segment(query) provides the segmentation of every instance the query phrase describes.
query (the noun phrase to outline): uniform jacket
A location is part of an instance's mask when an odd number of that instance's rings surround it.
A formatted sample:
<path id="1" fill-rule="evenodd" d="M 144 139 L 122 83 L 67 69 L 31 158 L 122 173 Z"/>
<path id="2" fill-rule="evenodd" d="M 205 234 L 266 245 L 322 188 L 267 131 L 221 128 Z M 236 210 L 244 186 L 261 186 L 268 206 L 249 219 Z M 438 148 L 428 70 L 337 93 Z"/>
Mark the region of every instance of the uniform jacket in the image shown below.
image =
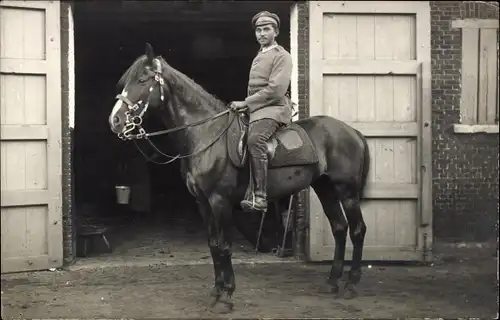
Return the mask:
<path id="1" fill-rule="evenodd" d="M 268 51 L 259 51 L 257 55 L 254 59 L 250 70 L 248 88 L 248 95 L 245 100 L 250 112 L 250 122 L 266 118 L 270 118 L 282 123 L 287 124 L 291 122 L 292 116 L 292 106 L 290 98 L 286 94 L 291 81 L 292 67 L 292 61 L 291 56 L 281 45 L 277 45 Z"/>

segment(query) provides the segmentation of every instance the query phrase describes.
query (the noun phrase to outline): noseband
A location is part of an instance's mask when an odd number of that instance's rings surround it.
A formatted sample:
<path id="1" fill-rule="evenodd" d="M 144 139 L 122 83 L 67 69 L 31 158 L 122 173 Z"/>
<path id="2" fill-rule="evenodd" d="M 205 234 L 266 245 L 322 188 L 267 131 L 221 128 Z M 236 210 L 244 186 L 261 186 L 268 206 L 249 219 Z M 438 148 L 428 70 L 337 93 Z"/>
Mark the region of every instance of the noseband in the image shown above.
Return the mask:
<path id="1" fill-rule="evenodd" d="M 123 130 L 118 135 L 119 138 L 123 140 L 140 139 L 147 137 L 147 133 L 142 126 L 143 121 L 143 117 L 148 108 L 150 101 L 152 92 L 157 84 L 160 90 L 161 97 L 160 98 L 163 103 L 164 101 L 164 81 L 163 77 L 161 73 L 161 68 L 159 60 L 155 60 L 156 64 L 154 79 L 155 81 L 148 90 L 149 92 L 147 99 L 145 102 L 141 100 L 134 104 L 126 97 L 121 94 L 119 94 L 115 97 L 127 105 L 128 109 L 125 113 L 126 118 L 125 122 L 125 126 Z M 144 105 L 139 115 L 135 114 L 144 103 Z M 137 128 L 140 133 L 135 135 L 131 133 Z"/>
<path id="2" fill-rule="evenodd" d="M 162 74 L 160 62 L 155 58 L 155 69 L 154 82 L 149 89 L 149 93 L 146 101 L 140 100 L 134 104 L 126 97 L 120 94 L 115 97 L 126 104 L 128 109 L 125 113 L 126 119 L 124 128 L 122 132 L 118 133 L 118 137 L 123 140 L 130 140 L 145 139 L 156 151 L 164 156 L 171 158 L 169 161 L 162 163 L 158 163 L 151 159 L 136 145 L 140 152 L 150 161 L 159 164 L 169 164 L 177 159 L 190 157 L 198 154 L 204 151 L 217 142 L 222 135 L 225 134 L 236 117 L 237 113 L 232 111 L 233 116 L 228 122 L 227 127 L 209 144 L 203 148 L 190 154 L 173 156 L 168 155 L 160 151 L 151 141 L 148 137 L 166 134 L 186 129 L 190 127 L 196 126 L 218 118 L 230 112 L 229 108 L 208 118 L 197 121 L 193 123 L 169 129 L 167 129 L 151 133 L 147 133 L 142 126 L 143 121 L 143 117 L 148 108 L 150 101 L 152 92 L 157 84 L 159 86 L 161 102 L 164 103 L 164 87 L 165 81 Z M 145 104 L 139 114 L 135 114 L 143 104 Z M 139 133 L 137 134 L 131 134 L 136 128 Z"/>

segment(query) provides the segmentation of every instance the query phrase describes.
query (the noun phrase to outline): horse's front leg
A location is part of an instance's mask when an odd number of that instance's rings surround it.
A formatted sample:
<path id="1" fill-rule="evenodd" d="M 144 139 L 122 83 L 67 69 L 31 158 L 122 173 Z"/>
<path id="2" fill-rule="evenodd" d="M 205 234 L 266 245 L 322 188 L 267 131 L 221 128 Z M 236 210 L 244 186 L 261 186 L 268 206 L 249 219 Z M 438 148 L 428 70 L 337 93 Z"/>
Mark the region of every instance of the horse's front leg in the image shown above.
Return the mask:
<path id="1" fill-rule="evenodd" d="M 235 277 L 232 262 L 232 208 L 229 201 L 220 196 L 216 195 L 209 198 L 209 207 L 203 206 L 200 210 L 206 213 L 209 211 L 207 224 L 208 230 L 208 242 L 214 266 L 215 282 L 214 287 L 211 292 L 209 305 L 215 313 L 229 313 L 233 308 L 232 295 L 235 290 Z"/>
<path id="2" fill-rule="evenodd" d="M 197 200 L 199 212 L 203 219 L 207 231 L 208 241 L 208 245 L 210 249 L 214 267 L 215 284 L 210 294 L 210 299 L 209 306 L 212 307 L 217 303 L 221 296 L 223 287 L 219 280 L 221 277 L 223 271 L 219 252 L 218 251 L 218 227 L 214 218 L 210 205 L 206 199 Z"/>

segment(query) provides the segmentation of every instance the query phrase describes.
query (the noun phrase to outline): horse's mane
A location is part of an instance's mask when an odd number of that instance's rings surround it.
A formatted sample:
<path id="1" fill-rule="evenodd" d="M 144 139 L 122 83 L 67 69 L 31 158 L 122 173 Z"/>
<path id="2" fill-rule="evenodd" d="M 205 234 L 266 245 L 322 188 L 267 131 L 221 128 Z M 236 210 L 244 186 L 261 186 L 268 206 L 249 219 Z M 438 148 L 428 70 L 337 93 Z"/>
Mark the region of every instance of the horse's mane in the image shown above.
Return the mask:
<path id="1" fill-rule="evenodd" d="M 168 64 L 163 57 L 159 56 L 155 57 L 162 63 L 163 74 L 165 79 L 170 85 L 174 86 L 176 91 L 183 95 L 187 102 L 195 103 L 205 107 L 208 105 L 218 108 L 225 107 L 224 102 L 209 93 L 194 81 Z M 117 85 L 121 90 L 130 80 L 137 79 L 141 75 L 144 69 L 147 58 L 146 55 L 142 55 L 134 61 L 132 65 L 126 70 L 119 80 Z"/>

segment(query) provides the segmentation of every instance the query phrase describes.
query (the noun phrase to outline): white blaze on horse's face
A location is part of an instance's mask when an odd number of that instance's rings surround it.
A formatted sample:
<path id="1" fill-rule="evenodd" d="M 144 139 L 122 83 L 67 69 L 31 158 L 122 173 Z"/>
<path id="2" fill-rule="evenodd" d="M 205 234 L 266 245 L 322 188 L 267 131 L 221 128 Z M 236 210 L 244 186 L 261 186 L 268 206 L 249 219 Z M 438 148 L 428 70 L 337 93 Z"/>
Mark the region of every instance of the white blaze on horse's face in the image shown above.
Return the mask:
<path id="1" fill-rule="evenodd" d="M 124 104 L 122 100 L 118 99 L 114 106 L 108 119 L 110 127 L 113 132 L 117 133 L 121 132 L 124 124 L 125 119 L 123 119 L 124 115 L 124 113 L 120 114 L 120 111 Z M 128 92 L 124 88 L 121 94 L 123 97 L 127 97 Z"/>

